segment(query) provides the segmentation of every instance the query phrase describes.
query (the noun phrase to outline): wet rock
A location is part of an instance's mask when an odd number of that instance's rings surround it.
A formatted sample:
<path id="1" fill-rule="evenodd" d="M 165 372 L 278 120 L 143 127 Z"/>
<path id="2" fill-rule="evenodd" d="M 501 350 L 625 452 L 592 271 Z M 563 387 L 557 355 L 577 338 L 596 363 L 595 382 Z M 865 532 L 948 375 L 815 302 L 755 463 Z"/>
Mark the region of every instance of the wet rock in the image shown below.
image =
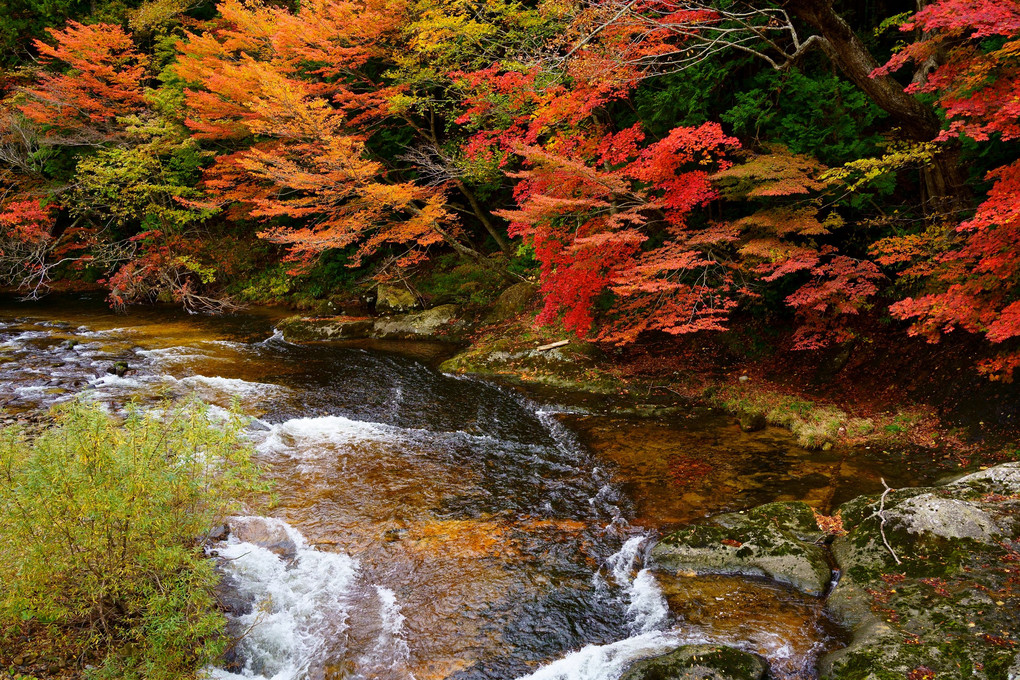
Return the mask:
<path id="1" fill-rule="evenodd" d="M 221 572 L 219 580 L 215 586 L 213 592 L 219 607 L 222 611 L 236 617 L 248 614 L 253 610 L 254 602 L 253 598 L 243 593 L 237 580 L 228 573 Z"/>
<path id="2" fill-rule="evenodd" d="M 492 308 L 487 320 L 493 322 L 504 321 L 518 316 L 526 310 L 536 295 L 538 290 L 534 284 L 527 282 L 519 282 L 504 290 L 497 299 Z"/>
<path id="3" fill-rule="evenodd" d="M 767 666 L 761 657 L 729 647 L 714 645 L 686 645 L 664 655 L 642 660 L 634 664 L 624 673 L 621 680 L 760 680 L 766 676 Z"/>
<path id="4" fill-rule="evenodd" d="M 331 341 L 347 339 L 359 339 L 369 337 L 373 329 L 373 320 L 369 318 L 336 317 L 324 318 L 309 318 L 297 316 L 281 320 L 276 327 L 288 342 L 304 342 Z"/>
<path id="5" fill-rule="evenodd" d="M 375 311 L 381 314 L 409 312 L 420 307 L 417 296 L 404 286 L 389 284 L 379 284 L 376 289 Z"/>
<path id="6" fill-rule="evenodd" d="M 437 306 L 418 313 L 382 318 L 375 320 L 372 335 L 376 337 L 387 339 L 403 339 L 441 335 L 445 337 L 451 337 L 463 334 L 467 328 L 467 324 L 458 319 L 461 310 L 458 306 L 451 304 Z"/>
<path id="7" fill-rule="evenodd" d="M 124 377 L 130 370 L 129 365 L 123 361 L 119 361 L 107 368 L 107 373 L 113 375 L 120 377 Z"/>
<path id="8" fill-rule="evenodd" d="M 227 524 L 230 533 L 239 541 L 251 543 L 266 549 L 281 557 L 288 559 L 295 558 L 297 547 L 294 541 L 288 533 L 283 523 L 269 518 L 257 517 L 233 517 L 228 520 Z"/>
<path id="9" fill-rule="evenodd" d="M 1010 584 L 1020 573 L 1013 565 L 1020 560 L 1017 519 L 1020 514 L 1020 497 L 1001 493 L 1014 488 L 1020 467 L 1013 463 L 969 475 L 944 486 L 894 490 L 885 495 L 856 498 L 840 508 L 848 534 L 833 541 L 832 552 L 844 575 L 825 603 L 831 614 L 852 632 L 852 643 L 845 649 L 825 656 L 820 664 L 823 676 L 850 680 L 907 676 L 919 668 L 926 668 L 939 679 L 1002 679 L 1015 660 L 1015 623 L 1020 613 L 1020 601 L 1011 595 Z"/>
<path id="10" fill-rule="evenodd" d="M 765 429 L 768 424 L 764 414 L 758 413 L 743 413 L 738 418 L 739 425 L 742 431 L 747 432 L 757 432 Z"/>
<path id="11" fill-rule="evenodd" d="M 811 511 L 804 503 L 773 503 L 745 514 L 726 514 L 712 520 L 710 524 L 688 527 L 667 536 L 654 547 L 650 556 L 653 568 L 675 573 L 718 574 L 766 577 L 811 595 L 823 595 L 831 580 L 831 573 L 823 549 L 805 540 L 820 535 L 816 526 L 813 532 L 806 523 L 806 513 Z"/>
<path id="12" fill-rule="evenodd" d="M 208 541 L 217 542 L 226 540 L 230 533 L 229 527 L 225 524 L 220 524 L 213 528 L 209 533 L 207 537 Z"/>

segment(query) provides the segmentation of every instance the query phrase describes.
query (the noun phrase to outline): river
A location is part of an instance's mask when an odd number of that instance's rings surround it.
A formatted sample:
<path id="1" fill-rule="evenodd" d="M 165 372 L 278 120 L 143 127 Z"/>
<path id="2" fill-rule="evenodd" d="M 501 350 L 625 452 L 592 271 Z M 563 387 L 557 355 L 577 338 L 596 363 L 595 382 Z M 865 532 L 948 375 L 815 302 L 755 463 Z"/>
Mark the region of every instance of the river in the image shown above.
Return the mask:
<path id="1" fill-rule="evenodd" d="M 287 533 L 297 550 L 287 557 L 232 537 L 212 547 L 238 606 L 229 617 L 237 642 L 225 667 L 209 670 L 214 678 L 330 679 L 349 678 L 615 680 L 633 660 L 665 651 L 682 642 L 720 642 L 764 654 L 777 678 L 812 678 L 818 655 L 843 644 L 841 632 L 825 617 L 820 601 L 765 582 L 731 577 L 667 577 L 644 568 L 644 557 L 662 531 L 718 512 L 743 509 L 772 500 L 805 500 L 822 509 L 879 486 L 878 477 L 905 484 L 894 461 L 878 454 L 855 456 L 802 450 L 784 430 L 745 434 L 725 415 L 694 406 L 654 418 L 632 416 L 604 398 L 537 392 L 441 373 L 434 368 L 450 347 L 425 342 L 303 346 L 287 343 L 273 329 L 282 312 L 268 309 L 222 318 L 190 316 L 168 308 L 146 308 L 116 315 L 97 298 L 65 296 L 34 304 L 0 301 L 0 396 L 10 419 L 83 393 L 117 410 L 128 401 L 194 394 L 221 409 L 233 403 L 253 418 L 249 433 L 275 487 L 276 503 L 251 520 Z M 107 372 L 119 361 L 129 368 L 124 376 Z"/>

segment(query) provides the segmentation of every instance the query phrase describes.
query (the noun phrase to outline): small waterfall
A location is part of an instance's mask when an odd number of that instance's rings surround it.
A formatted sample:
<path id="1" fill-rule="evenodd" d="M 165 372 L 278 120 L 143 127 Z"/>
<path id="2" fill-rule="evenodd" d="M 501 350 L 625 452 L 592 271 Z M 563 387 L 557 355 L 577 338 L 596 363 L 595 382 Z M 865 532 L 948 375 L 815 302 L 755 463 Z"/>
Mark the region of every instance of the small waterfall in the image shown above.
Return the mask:
<path id="1" fill-rule="evenodd" d="M 357 581 L 359 564 L 347 555 L 319 551 L 309 546 L 301 533 L 281 520 L 270 518 L 242 518 L 262 526 L 264 532 L 277 537 L 281 531 L 292 544 L 292 557 L 231 536 L 211 549 L 232 590 L 231 596 L 241 602 L 228 617 L 231 631 L 238 639 L 233 655 L 241 667 L 233 672 L 221 669 L 209 669 L 210 676 L 218 680 L 232 680 L 242 678 L 270 678 L 274 680 L 292 680 L 323 675 L 323 663 L 338 651 L 330 647 L 341 641 L 348 624 L 347 596 Z"/>

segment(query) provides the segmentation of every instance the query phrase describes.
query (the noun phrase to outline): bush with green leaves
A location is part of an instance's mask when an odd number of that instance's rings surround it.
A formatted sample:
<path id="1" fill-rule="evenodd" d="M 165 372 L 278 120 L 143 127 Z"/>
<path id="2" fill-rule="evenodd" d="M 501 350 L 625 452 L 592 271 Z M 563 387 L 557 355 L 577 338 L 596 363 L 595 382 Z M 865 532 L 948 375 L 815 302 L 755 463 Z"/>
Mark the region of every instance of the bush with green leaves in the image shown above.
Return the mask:
<path id="1" fill-rule="evenodd" d="M 79 399 L 55 410 L 55 423 L 33 440 L 17 427 L 0 432 L 0 627 L 24 621 L 57 629 L 77 658 L 106 658 L 100 675 L 157 679 L 187 677 L 223 653 L 225 619 L 216 607 L 213 591 L 218 578 L 211 561 L 204 556 L 203 543 L 215 525 L 266 489 L 242 432 L 246 419 L 235 413 L 214 419 L 205 406 L 192 402 L 165 405 L 148 411 L 133 406 L 123 420 L 112 416 L 100 405 Z"/>

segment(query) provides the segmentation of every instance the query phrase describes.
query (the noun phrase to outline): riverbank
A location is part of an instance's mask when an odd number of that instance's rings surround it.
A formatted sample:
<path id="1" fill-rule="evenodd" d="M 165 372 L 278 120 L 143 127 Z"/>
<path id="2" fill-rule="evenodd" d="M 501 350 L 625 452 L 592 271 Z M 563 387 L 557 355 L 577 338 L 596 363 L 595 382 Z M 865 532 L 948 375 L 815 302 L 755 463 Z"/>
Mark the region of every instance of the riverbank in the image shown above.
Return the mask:
<path id="1" fill-rule="evenodd" d="M 282 342 L 279 313 L 260 310 L 234 317 L 199 317 L 146 308 L 126 317 L 73 300 L 66 306 L 13 307 L 5 324 L 5 398 L 26 408 L 76 391 L 84 380 L 95 399 L 116 403 L 192 392 L 221 407 L 237 401 L 259 421 L 250 432 L 277 488 L 280 505 L 271 521 L 287 521 L 306 538 L 308 570 L 241 543 L 226 548 L 248 555 L 289 595 L 273 599 L 273 621 L 294 621 L 294 647 L 280 652 L 274 634 L 244 636 L 243 658 L 290 670 L 339 658 L 386 665 L 398 658 L 415 677 L 444 678 L 471 668 L 502 679 L 585 666 L 585 659 L 610 659 L 620 669 L 700 635 L 717 648 L 737 646 L 763 656 L 782 679 L 809 677 L 821 656 L 851 641 L 848 632 L 832 629 L 824 591 L 839 560 L 832 535 L 864 523 L 882 497 L 882 479 L 897 490 L 886 497 L 891 516 L 919 490 L 938 497 L 939 470 L 911 470 L 909 453 L 840 444 L 806 450 L 783 428 L 746 432 L 721 407 L 704 406 L 704 385 L 683 396 L 676 369 L 659 353 L 658 373 L 626 371 L 628 356 L 534 331 L 527 316 L 486 323 L 488 312 L 457 311 L 468 332 L 460 343 L 438 342 L 441 333 L 409 340 L 343 339 L 311 344 Z M 742 548 L 798 550 L 810 557 L 832 540 L 831 563 L 812 562 L 794 574 L 803 591 L 760 574 L 714 573 L 691 564 L 670 572 L 653 560 L 657 538 L 723 524 L 707 546 L 733 553 L 725 564 L 743 559 Z M 429 369 L 480 351 L 479 337 L 503 330 L 500 359 L 560 362 L 552 383 L 548 365 L 516 379 L 509 370 L 486 380 L 456 379 Z M 777 508 L 800 508 L 793 519 L 809 529 L 765 546 L 754 532 L 772 528 Z M 1007 529 L 988 505 L 1011 504 L 979 495 L 948 499 L 992 516 L 999 540 Z M 321 652 L 320 640 L 341 639 L 337 627 L 350 619 L 358 652 Z M 413 309 L 370 317 L 373 330 L 423 312 Z M 1008 649 L 1011 638 L 964 608 L 962 613 Z M 322 559 L 336 564 L 336 590 L 317 580 L 332 573 L 311 567 Z M 741 527 L 725 518 L 756 517 L 771 511 L 765 527 Z M 42 654 L 23 661 L 21 672 L 58 665 Z M 900 559 L 915 559 L 910 531 L 894 547 Z M 1009 567 L 1010 551 L 970 550 Z M 307 631 L 284 605 L 315 613 Z M 725 371 L 738 387 L 756 386 L 756 376 Z M 781 577 L 780 565 L 754 554 L 755 565 Z M 306 602 L 305 592 L 337 592 L 337 600 Z M 379 632 L 381 623 L 403 617 L 407 625 Z M 606 381 L 583 393 L 586 380 L 601 374 Z M 578 630 L 571 621 L 597 621 L 599 628 Z M 527 380 L 527 390 L 511 389 L 498 383 Z M 122 376 L 108 370 L 123 362 L 133 371 Z M 1014 600 L 1006 593 L 997 600 L 1012 608 Z M 391 595 L 402 613 L 391 618 Z M 494 630 L 513 645 L 490 639 Z M 698 648 L 697 658 L 717 652 Z M 896 572 L 885 567 L 873 579 Z"/>
<path id="2" fill-rule="evenodd" d="M 459 351 L 439 366 L 446 373 L 483 376 L 527 386 L 611 397 L 618 409 L 652 415 L 699 403 L 729 412 L 744 431 L 753 432 L 772 425 L 790 430 L 804 448 L 824 450 L 858 448 L 899 452 L 951 470 L 1016 460 L 1016 388 L 990 382 L 976 373 L 965 348 L 946 344 L 934 348 L 916 339 L 879 338 L 811 352 L 786 351 L 783 337 L 764 338 L 761 328 L 751 325 L 722 334 L 656 338 L 624 349 L 589 343 L 551 327 L 535 327 L 537 294 L 532 284 L 522 283 L 507 288 L 492 304 L 476 306 L 446 304 L 424 310 L 413 296 L 388 293 L 378 298 L 386 302 L 371 315 L 328 317 L 292 317 L 279 325 L 286 338 L 297 342 L 335 341 L 355 338 L 432 339 L 458 343 Z M 905 347 L 899 355 L 886 350 L 897 344 Z"/>

